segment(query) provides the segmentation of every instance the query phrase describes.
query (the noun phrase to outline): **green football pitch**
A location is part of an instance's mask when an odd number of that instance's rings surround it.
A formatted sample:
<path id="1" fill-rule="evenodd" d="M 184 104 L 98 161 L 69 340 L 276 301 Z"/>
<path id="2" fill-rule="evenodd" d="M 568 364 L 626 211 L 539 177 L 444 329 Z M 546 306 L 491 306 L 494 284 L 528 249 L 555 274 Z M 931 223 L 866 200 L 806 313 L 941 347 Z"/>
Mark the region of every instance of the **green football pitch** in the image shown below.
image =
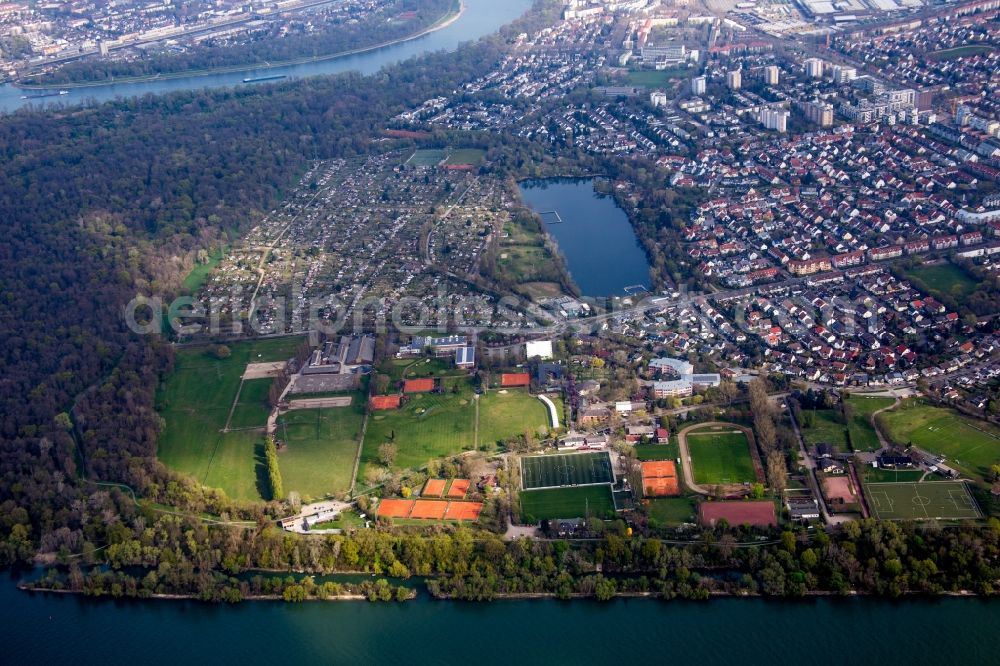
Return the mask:
<path id="1" fill-rule="evenodd" d="M 977 519 L 982 517 L 980 510 L 968 489 L 967 484 L 959 481 L 876 483 L 866 484 L 865 490 L 870 508 L 876 518 L 886 520 L 944 520 Z"/>
<path id="2" fill-rule="evenodd" d="M 609 454 L 605 451 L 584 453 L 537 456 L 525 457 L 521 459 L 522 489 L 548 488 L 566 486 L 589 485 L 614 483 L 614 478 Z"/>

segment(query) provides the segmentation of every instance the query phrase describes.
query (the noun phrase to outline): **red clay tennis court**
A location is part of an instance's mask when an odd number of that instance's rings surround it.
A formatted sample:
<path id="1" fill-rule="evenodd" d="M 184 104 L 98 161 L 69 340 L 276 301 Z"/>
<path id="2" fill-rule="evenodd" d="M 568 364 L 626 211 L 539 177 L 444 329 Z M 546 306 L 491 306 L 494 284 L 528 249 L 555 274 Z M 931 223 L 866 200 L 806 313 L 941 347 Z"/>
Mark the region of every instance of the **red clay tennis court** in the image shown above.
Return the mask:
<path id="1" fill-rule="evenodd" d="M 382 499 L 379 504 L 377 515 L 381 517 L 399 517 L 403 518 L 408 517 L 414 505 L 414 500 L 392 499 Z"/>
<path id="2" fill-rule="evenodd" d="M 423 490 L 422 495 L 426 497 L 440 497 L 444 492 L 446 484 L 446 480 L 442 479 L 428 479 Z"/>
<path id="3" fill-rule="evenodd" d="M 501 376 L 501 387 L 513 387 L 530 386 L 530 375 L 527 373 L 503 373 Z"/>
<path id="4" fill-rule="evenodd" d="M 676 478 L 672 477 L 657 477 L 649 478 L 643 477 L 643 488 L 646 496 L 657 497 L 676 496 L 680 494 L 679 484 Z"/>
<path id="5" fill-rule="evenodd" d="M 773 526 L 777 524 L 777 518 L 774 503 L 769 501 L 742 501 L 724 502 L 705 502 L 700 505 L 700 512 L 703 523 L 714 526 L 718 520 L 724 519 L 732 526 L 747 524 L 754 526 Z"/>
<path id="6" fill-rule="evenodd" d="M 827 499 L 832 503 L 851 504 L 858 501 L 849 478 L 844 475 L 839 477 L 825 477 L 822 481 L 824 493 Z"/>
<path id="7" fill-rule="evenodd" d="M 373 396 L 370 400 L 370 405 L 373 410 L 386 410 L 399 408 L 401 403 L 401 396 L 397 395 L 388 395 L 384 396 Z"/>
<path id="8" fill-rule="evenodd" d="M 416 519 L 443 519 L 448 507 L 448 502 L 441 500 L 416 500 L 413 507 L 410 517 Z"/>
<path id="9" fill-rule="evenodd" d="M 476 520 L 482 508 L 482 503 L 474 502 L 451 502 L 448 507 L 445 518 L 451 520 Z"/>
<path id="10" fill-rule="evenodd" d="M 410 393 L 429 392 L 433 390 L 435 385 L 435 380 L 432 378 L 423 378 L 421 379 L 414 379 L 406 380 L 403 387 L 404 393 Z"/>
<path id="11" fill-rule="evenodd" d="M 464 498 L 471 484 L 470 480 L 464 479 L 454 479 L 446 495 L 450 498 Z"/>
<path id="12" fill-rule="evenodd" d="M 646 496 L 675 496 L 680 494 L 680 490 L 676 472 L 676 467 L 674 461 L 648 461 L 641 464 L 643 490 Z"/>

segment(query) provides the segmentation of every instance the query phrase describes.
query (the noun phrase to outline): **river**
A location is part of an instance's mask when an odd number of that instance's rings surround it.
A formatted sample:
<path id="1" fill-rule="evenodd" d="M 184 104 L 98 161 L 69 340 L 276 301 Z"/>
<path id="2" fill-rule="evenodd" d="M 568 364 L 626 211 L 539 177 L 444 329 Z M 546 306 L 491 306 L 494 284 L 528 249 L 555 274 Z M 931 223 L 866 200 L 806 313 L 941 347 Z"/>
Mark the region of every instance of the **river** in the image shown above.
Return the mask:
<path id="1" fill-rule="evenodd" d="M 120 97 L 137 96 L 182 90 L 258 84 L 242 84 L 243 79 L 258 76 L 284 75 L 290 77 L 304 77 L 358 70 L 364 74 L 374 73 L 385 66 L 432 51 L 456 49 L 459 44 L 490 34 L 524 14 L 531 6 L 533 0 L 465 0 L 465 11 L 450 25 L 412 40 L 391 45 L 371 51 L 330 60 L 263 69 L 250 67 L 244 70 L 179 78 L 103 85 L 83 88 L 70 89 L 67 95 L 29 100 L 20 99 L 26 92 L 10 84 L 0 85 L 0 111 L 10 112 L 29 104 L 40 105 L 75 104 L 91 101 L 106 101 Z"/>
<path id="2" fill-rule="evenodd" d="M 519 186 L 522 199 L 534 212 L 540 215 L 546 232 L 554 238 L 566 262 L 568 270 L 583 296 L 600 297 L 623 295 L 628 286 L 650 287 L 648 260 L 625 213 L 610 196 L 596 193 L 592 178 L 548 178 L 522 181 Z"/>
<path id="3" fill-rule="evenodd" d="M 501 601 L 481 604 L 432 601 L 426 594 L 406 603 L 314 602 L 292 605 L 281 602 L 245 602 L 231 607 L 186 601 L 124 601 L 22 592 L 9 579 L 0 581 L 0 643 L 5 664 L 76 663 L 189 663 L 462 664 L 565 664 L 594 663 L 749 664 L 800 661 L 816 666 L 851 663 L 994 664 L 996 636 L 1000 635 L 1000 601 L 959 598 L 897 602 L 866 598 L 783 601 L 725 598 L 700 603 L 629 599 L 604 604 L 593 601 Z"/>

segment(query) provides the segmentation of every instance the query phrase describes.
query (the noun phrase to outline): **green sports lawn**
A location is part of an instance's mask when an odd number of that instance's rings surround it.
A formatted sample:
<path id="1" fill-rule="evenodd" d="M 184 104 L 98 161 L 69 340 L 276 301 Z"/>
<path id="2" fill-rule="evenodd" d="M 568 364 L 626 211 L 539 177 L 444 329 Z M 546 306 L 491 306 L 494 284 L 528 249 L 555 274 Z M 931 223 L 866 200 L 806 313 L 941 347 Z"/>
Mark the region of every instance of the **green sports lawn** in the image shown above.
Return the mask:
<path id="1" fill-rule="evenodd" d="M 363 394 L 354 394 L 351 405 L 346 407 L 300 410 L 290 411 L 280 417 L 276 436 L 287 444 L 278 454 L 284 490 L 299 492 L 303 499 L 316 499 L 350 489 L 355 457 L 357 453 L 365 411 L 365 398 Z"/>
<path id="2" fill-rule="evenodd" d="M 537 439 L 540 430 L 545 432 L 549 423 L 548 410 L 541 400 L 522 389 L 513 389 L 502 392 L 496 391 L 487 391 L 479 397 L 478 441 L 482 444 L 491 445 L 517 435 L 522 435 L 529 429 Z"/>
<path id="3" fill-rule="evenodd" d="M 965 482 L 957 481 L 946 481 L 934 483 L 874 483 L 865 485 L 865 491 L 870 508 L 876 518 L 886 520 L 957 520 L 982 518 L 982 515 Z"/>
<path id="4" fill-rule="evenodd" d="M 586 452 L 564 454 L 525 456 L 520 459 L 521 467 L 522 487 L 528 489 L 547 488 L 557 486 L 574 486 L 592 484 L 608 484 L 614 481 L 610 457 L 607 452 Z"/>
<path id="5" fill-rule="evenodd" d="M 733 484 L 758 481 L 749 448 L 749 443 L 744 433 L 736 431 L 720 432 L 708 430 L 695 430 L 686 435 L 696 483 L 700 485 Z"/>
<path id="6" fill-rule="evenodd" d="M 848 401 L 853 411 L 853 416 L 848 425 L 851 447 L 856 451 L 876 451 L 880 446 L 878 436 L 871 424 L 870 417 L 873 412 L 894 405 L 894 398 L 888 397 L 851 396 Z"/>
<path id="7" fill-rule="evenodd" d="M 446 157 L 445 151 L 437 149 L 418 149 L 408 158 L 405 164 L 415 167 L 420 166 L 435 166 L 443 161 Z"/>
<path id="8" fill-rule="evenodd" d="M 614 513 L 615 509 L 610 487 L 606 485 L 587 486 L 524 491 L 520 492 L 521 515 L 523 523 L 531 523 L 543 520 L 578 518 L 586 517 L 588 511 L 591 516 L 604 518 Z"/>
<path id="9" fill-rule="evenodd" d="M 649 519 L 660 525 L 678 524 L 688 522 L 697 522 L 697 510 L 693 498 L 687 497 L 673 497 L 669 498 L 656 498 L 648 500 L 646 508 Z"/>
<path id="10" fill-rule="evenodd" d="M 378 448 L 382 443 L 392 441 L 397 445 L 396 468 L 418 468 L 433 460 L 474 448 L 474 430 L 475 408 L 472 402 L 472 392 L 468 380 L 464 378 L 444 379 L 445 392 L 438 394 L 413 394 L 400 410 L 375 412 L 369 419 L 366 435 L 364 440 L 359 480 L 363 480 L 367 466 L 377 464 Z M 451 389 L 458 386 L 459 392 L 455 395 Z"/>
<path id="11" fill-rule="evenodd" d="M 636 458 L 641 461 L 676 460 L 679 456 L 679 448 L 673 435 L 668 444 L 635 444 L 634 449 L 636 454 Z"/>
<path id="12" fill-rule="evenodd" d="M 843 452 L 848 451 L 847 428 L 839 419 L 838 415 L 833 409 L 823 410 L 807 410 L 812 416 L 807 416 L 807 411 L 803 409 L 803 423 L 800 429 L 803 438 L 808 445 L 814 446 L 820 443 L 828 443 Z M 805 425 L 811 417 L 813 424 L 810 428 Z"/>
<path id="13" fill-rule="evenodd" d="M 922 449 L 945 457 L 948 465 L 956 468 L 973 477 L 984 478 L 989 474 L 992 465 L 1000 462 L 1000 429 L 991 424 L 964 416 L 950 409 L 931 405 L 918 400 L 908 400 L 895 409 L 878 415 L 880 426 L 893 442 L 903 446 L 912 444 Z"/>
<path id="14" fill-rule="evenodd" d="M 481 163 L 485 155 L 485 151 L 473 148 L 467 149 L 456 149 L 449 154 L 445 163 L 451 165 L 464 165 L 466 164 L 477 165 Z"/>
<path id="15" fill-rule="evenodd" d="M 188 474 L 208 486 L 221 488 L 231 497 L 241 499 L 257 499 L 261 496 L 258 490 L 255 447 L 263 443 L 261 435 L 252 431 L 221 433 L 247 363 L 281 360 L 291 357 L 301 341 L 301 336 L 248 341 L 230 344 L 231 357 L 220 360 L 211 355 L 209 347 L 185 347 L 177 351 L 174 370 L 161 386 L 157 394 L 157 409 L 167 424 L 158 441 L 158 458 L 172 469 Z M 239 416 L 259 419 L 259 409 L 251 403 L 260 392 L 256 382 L 267 382 L 271 380 L 252 380 L 247 404 L 241 396 L 240 405 L 247 405 L 246 411 Z"/>

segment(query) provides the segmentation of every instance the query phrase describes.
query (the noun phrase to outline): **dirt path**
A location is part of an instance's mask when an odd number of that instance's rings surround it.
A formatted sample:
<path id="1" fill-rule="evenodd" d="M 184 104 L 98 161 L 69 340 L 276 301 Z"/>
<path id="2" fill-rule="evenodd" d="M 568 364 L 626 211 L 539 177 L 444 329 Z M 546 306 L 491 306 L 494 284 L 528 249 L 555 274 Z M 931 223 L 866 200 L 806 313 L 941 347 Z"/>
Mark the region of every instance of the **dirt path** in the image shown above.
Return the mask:
<path id="1" fill-rule="evenodd" d="M 349 489 L 349 496 L 353 498 L 356 485 L 357 476 L 359 471 L 360 462 L 369 419 L 369 411 L 366 410 L 358 443 L 351 480 L 351 485 Z"/>
<path id="2" fill-rule="evenodd" d="M 352 402 L 352 396 L 332 396 L 323 398 L 306 398 L 289 400 L 287 411 L 302 409 L 337 408 L 350 406 Z"/>
<path id="3" fill-rule="evenodd" d="M 893 405 L 876 410 L 870 414 L 870 423 L 874 431 L 875 431 L 880 444 L 880 450 L 874 453 L 877 454 L 884 450 L 889 448 L 891 444 L 883 435 L 880 430 L 877 423 L 877 415 L 881 413 L 895 408 L 901 403 L 901 399 L 897 396 Z"/>

